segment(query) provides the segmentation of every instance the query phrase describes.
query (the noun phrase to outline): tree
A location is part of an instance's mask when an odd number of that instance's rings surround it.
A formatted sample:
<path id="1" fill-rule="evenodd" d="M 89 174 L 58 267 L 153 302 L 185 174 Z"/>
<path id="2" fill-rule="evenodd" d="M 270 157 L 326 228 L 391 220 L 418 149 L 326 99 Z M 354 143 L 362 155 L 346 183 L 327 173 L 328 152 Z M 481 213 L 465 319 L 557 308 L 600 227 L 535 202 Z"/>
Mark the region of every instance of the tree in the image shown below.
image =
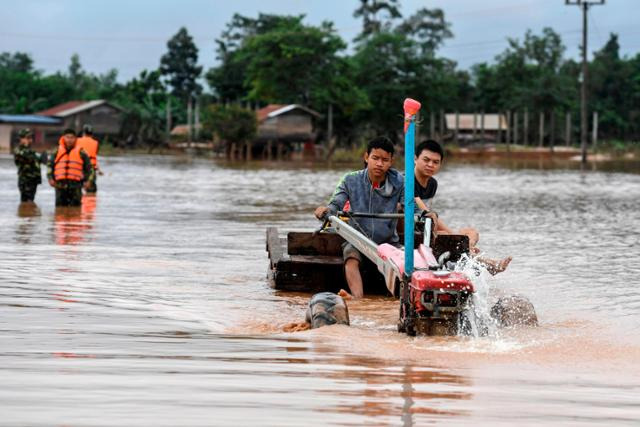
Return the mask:
<path id="1" fill-rule="evenodd" d="M 445 39 L 453 37 L 451 30 L 451 24 L 444 19 L 444 12 L 440 9 L 433 9 L 421 8 L 413 15 L 408 18 L 397 27 L 396 31 L 407 35 L 413 38 L 421 47 L 423 54 L 429 54 L 433 55 L 438 48 L 443 44 Z"/>
<path id="2" fill-rule="evenodd" d="M 246 100 L 250 89 L 247 82 L 246 72 L 252 55 L 246 53 L 246 45 L 252 37 L 262 35 L 278 29 L 296 28 L 302 25 L 303 15 L 293 16 L 283 16 L 267 14 L 259 14 L 257 19 L 235 14 L 222 33 L 220 38 L 216 39 L 217 46 L 216 53 L 221 65 L 211 69 L 206 73 L 206 78 L 209 85 L 216 94 L 219 100 L 226 101 L 235 101 Z"/>
<path id="3" fill-rule="evenodd" d="M 393 20 L 402 17 L 399 8 L 398 0 L 360 0 L 360 7 L 355 10 L 353 14 L 355 18 L 362 18 L 363 22 L 362 31 L 355 41 L 363 40 L 368 37 L 390 29 Z M 387 19 L 378 16 L 380 11 L 386 11 Z"/>
<path id="4" fill-rule="evenodd" d="M 74 94 L 74 90 L 71 86 L 67 77 L 59 74 L 44 77 L 40 72 L 33 69 L 33 62 L 29 54 L 18 52 L 13 54 L 5 52 L 0 55 L 0 112 L 10 114 L 29 114 L 39 110 L 45 109 L 59 103 L 61 99 L 71 99 Z"/>
<path id="5" fill-rule="evenodd" d="M 168 52 L 161 57 L 161 61 L 160 70 L 163 76 L 167 76 L 168 82 L 172 89 L 172 94 L 185 102 L 201 92 L 202 87 L 196 82 L 202 72 L 202 67 L 197 65 L 198 57 L 198 50 L 194 43 L 192 38 L 188 33 L 186 28 L 182 27 L 167 43 Z"/>
<path id="6" fill-rule="evenodd" d="M 81 66 L 80 59 L 78 54 L 74 53 L 71 57 L 67 75 L 72 86 L 79 94 L 85 87 L 86 80 L 86 76 L 84 71 Z"/>
<path id="7" fill-rule="evenodd" d="M 620 58 L 618 36 L 612 33 L 608 40 L 601 50 L 595 52 L 593 61 L 590 65 L 589 91 L 591 99 L 590 106 L 594 111 L 599 111 L 599 118 L 600 132 L 611 137 L 624 138 L 631 136 L 634 121 L 631 117 L 630 112 L 637 110 L 639 94 L 637 90 L 640 82 L 640 74 L 635 75 L 636 80 L 634 85 L 634 75 L 631 61 L 626 61 Z"/>
<path id="8" fill-rule="evenodd" d="M 411 87 L 419 72 L 417 66 L 415 44 L 403 34 L 387 32 L 383 32 L 372 36 L 360 44 L 353 58 L 356 69 L 356 84 L 363 89 L 372 103 L 372 108 L 359 116 L 359 122 L 370 128 L 376 133 L 389 135 L 393 140 L 397 140 L 397 131 L 402 123 L 399 117 L 403 100 L 407 97 L 421 98 L 420 94 L 412 91 Z"/>
<path id="9" fill-rule="evenodd" d="M 248 66 L 246 72 L 246 80 L 250 89 L 249 98 L 269 102 L 298 102 L 309 105 L 316 101 L 321 89 L 331 84 L 337 61 L 336 53 L 346 47 L 345 43 L 335 34 L 330 26 L 314 27 L 300 25 L 293 28 L 282 28 L 250 38 L 243 53 L 248 56 Z"/>
<path id="10" fill-rule="evenodd" d="M 162 145 L 165 139 L 164 121 L 165 117 L 165 113 L 164 106 L 160 105 L 154 104 L 150 98 L 144 98 L 141 103 L 131 103 L 126 105 L 126 110 L 122 125 L 121 134 L 127 142 L 127 144 L 133 146 L 143 144 L 148 145 L 150 153 L 155 148 Z"/>
<path id="11" fill-rule="evenodd" d="M 33 61 L 29 54 L 21 52 L 17 52 L 13 54 L 7 52 L 3 52 L 0 56 L 0 69 L 17 72 L 29 73 L 33 72 Z"/>
<path id="12" fill-rule="evenodd" d="M 335 136 L 346 136 L 352 125 L 351 119 L 358 110 L 368 107 L 369 102 L 365 94 L 353 81 L 355 74 L 352 61 L 338 54 L 345 49 L 346 44 L 335 32 L 331 24 L 325 23 L 319 26 L 308 26 L 303 23 L 304 16 L 281 16 L 260 14 L 256 20 L 236 14 L 219 40 L 218 54 L 223 64 L 207 73 L 208 82 L 221 100 L 250 100 L 260 104 L 269 103 L 301 103 L 319 111 L 326 111 L 330 103 L 333 107 Z"/>
<path id="13" fill-rule="evenodd" d="M 227 143 L 243 143 L 251 140 L 255 135 L 257 131 L 257 122 L 255 114 L 253 111 L 236 106 L 210 105 L 205 111 L 203 123 L 203 129 L 207 132 L 217 135 L 223 141 Z"/>
<path id="14" fill-rule="evenodd" d="M 143 70 L 138 77 L 135 77 L 126 84 L 124 92 L 126 93 L 128 98 L 134 102 L 143 103 L 146 99 L 150 99 L 156 104 L 163 104 L 166 100 L 166 89 L 161 79 L 161 74 L 159 70 L 150 71 L 146 70 Z"/>
<path id="15" fill-rule="evenodd" d="M 564 62 L 563 57 L 565 48 L 559 35 L 549 28 L 545 28 L 540 36 L 534 34 L 528 29 L 522 42 L 516 39 L 508 39 L 509 47 L 501 54 L 496 57 L 496 64 L 490 65 L 485 63 L 474 66 L 473 70 L 476 92 L 476 107 L 486 111 L 502 111 L 506 109 L 527 108 L 539 111 L 548 111 L 556 109 L 566 110 L 571 106 L 576 86 L 563 71 Z"/>
<path id="16" fill-rule="evenodd" d="M 459 105 L 461 97 L 468 98 L 468 74 L 455 71 L 456 64 L 452 61 L 436 57 L 435 50 L 440 42 L 434 42 L 435 36 L 431 32 L 431 46 L 426 48 L 427 36 L 419 36 L 419 29 L 408 31 L 406 21 L 391 31 L 384 31 L 369 37 L 359 43 L 353 59 L 356 69 L 356 84 L 364 90 L 373 105 L 371 110 L 359 115 L 358 121 L 361 128 L 369 129 L 376 134 L 385 134 L 398 143 L 400 136 L 401 122 L 398 118 L 403 100 L 407 97 L 412 97 L 422 101 L 424 106 L 421 113 L 437 112 L 441 109 L 454 108 Z M 440 41 L 446 36 L 446 32 L 442 32 L 438 37 Z"/>
<path id="17" fill-rule="evenodd" d="M 163 144 L 165 137 L 167 93 L 161 79 L 161 74 L 159 70 L 150 71 L 144 70 L 138 76 L 127 83 L 116 101 L 126 110 L 121 135 L 133 145 L 146 144 L 152 149 Z"/>

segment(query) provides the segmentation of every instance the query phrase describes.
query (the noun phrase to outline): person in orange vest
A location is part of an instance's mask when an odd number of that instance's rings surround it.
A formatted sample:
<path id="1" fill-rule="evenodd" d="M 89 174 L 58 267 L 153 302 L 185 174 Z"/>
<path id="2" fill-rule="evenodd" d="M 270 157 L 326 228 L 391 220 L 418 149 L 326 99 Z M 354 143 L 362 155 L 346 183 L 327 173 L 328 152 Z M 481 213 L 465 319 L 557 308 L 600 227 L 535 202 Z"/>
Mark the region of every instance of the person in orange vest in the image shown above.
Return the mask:
<path id="1" fill-rule="evenodd" d="M 77 137 L 76 132 L 72 129 L 66 129 L 63 133 L 64 145 L 60 145 L 54 152 L 51 157 L 49 162 L 47 175 L 49 184 L 55 188 L 56 198 L 56 206 L 80 206 L 82 201 L 82 187 L 86 189 L 89 185 L 94 172 L 89 155 L 77 144 Z"/>
<path id="2" fill-rule="evenodd" d="M 78 138 L 77 144 L 88 154 L 95 172 L 91 181 L 89 181 L 89 185 L 86 189 L 87 193 L 97 193 L 97 173 L 102 174 L 102 173 L 99 167 L 97 156 L 99 149 L 99 143 L 93 136 L 93 130 L 92 125 L 86 124 L 83 127 L 83 133 L 82 137 Z"/>

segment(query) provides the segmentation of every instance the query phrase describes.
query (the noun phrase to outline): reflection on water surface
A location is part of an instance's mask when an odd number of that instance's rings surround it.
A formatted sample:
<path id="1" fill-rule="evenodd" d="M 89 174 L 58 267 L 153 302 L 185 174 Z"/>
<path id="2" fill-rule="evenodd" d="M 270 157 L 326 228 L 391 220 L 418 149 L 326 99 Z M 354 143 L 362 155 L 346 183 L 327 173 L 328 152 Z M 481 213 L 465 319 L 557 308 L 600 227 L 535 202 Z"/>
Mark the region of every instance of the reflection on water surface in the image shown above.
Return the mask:
<path id="1" fill-rule="evenodd" d="M 521 292 L 534 302 L 541 322 L 540 328 L 507 330 L 488 338 L 408 338 L 395 332 L 397 301 L 375 296 L 349 304 L 352 327 L 333 327 L 296 333 L 282 333 L 284 324 L 302 320 L 308 295 L 271 291 L 266 282 L 265 228 L 274 225 L 283 230 L 306 230 L 318 227 L 310 212 L 328 198 L 344 170 L 258 162 L 247 168 L 202 160 L 156 156 L 104 158 L 99 194 L 85 199 L 81 209 L 55 209 L 52 189 L 41 186 L 34 205 L 19 205 L 13 164 L 8 156 L 0 158 L 1 230 L 0 345 L 3 425 L 306 425 L 310 423 L 329 425 L 521 424 L 635 424 L 640 406 L 640 330 L 637 245 L 640 240 L 640 175 L 603 171 L 526 169 L 449 164 L 440 176 L 435 208 L 454 226 L 474 225 L 481 230 L 481 247 L 493 256 L 515 256 L 509 270 L 487 282 L 493 291 Z"/>

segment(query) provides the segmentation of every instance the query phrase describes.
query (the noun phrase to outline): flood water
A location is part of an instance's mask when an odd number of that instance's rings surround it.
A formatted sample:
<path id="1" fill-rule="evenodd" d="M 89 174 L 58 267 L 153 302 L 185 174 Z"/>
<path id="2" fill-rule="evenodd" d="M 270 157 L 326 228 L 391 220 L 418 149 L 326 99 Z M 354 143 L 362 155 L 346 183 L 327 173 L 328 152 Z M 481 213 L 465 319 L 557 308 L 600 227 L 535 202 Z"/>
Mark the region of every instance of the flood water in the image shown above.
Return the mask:
<path id="1" fill-rule="evenodd" d="M 326 200 L 345 169 L 312 168 L 290 164 L 255 164 L 248 168 L 180 157 L 149 156 L 104 158 L 97 198 L 86 198 L 81 210 L 55 210 L 53 190 L 45 184 L 39 187 L 35 208 L 20 206 L 13 160 L 5 154 L 0 160 L 0 425 L 12 426 L 339 425 L 639 425 L 640 412 L 640 174 L 567 170 L 516 169 L 450 164 L 440 174 L 435 208 L 451 227 L 474 225 L 481 231 L 480 246 L 491 257 L 514 256 L 509 270 L 486 281 L 491 292 L 525 294 L 536 307 L 541 326 L 501 331 L 486 338 L 412 338 L 396 333 L 397 301 L 379 296 L 349 303 L 352 327 L 337 326 L 285 334 L 283 325 L 302 320 L 309 295 L 275 292 L 266 281 L 265 228 L 273 225 L 283 230 L 309 230 L 319 226 L 311 211 Z"/>

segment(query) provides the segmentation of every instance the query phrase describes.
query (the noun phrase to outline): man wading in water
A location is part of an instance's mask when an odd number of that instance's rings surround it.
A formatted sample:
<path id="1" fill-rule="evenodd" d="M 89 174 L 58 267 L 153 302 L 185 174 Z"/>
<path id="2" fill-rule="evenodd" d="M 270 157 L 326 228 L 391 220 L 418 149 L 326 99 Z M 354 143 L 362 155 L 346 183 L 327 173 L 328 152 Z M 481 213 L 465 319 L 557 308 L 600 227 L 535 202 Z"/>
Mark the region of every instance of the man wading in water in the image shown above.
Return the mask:
<path id="1" fill-rule="evenodd" d="M 349 202 L 351 211 L 361 213 L 396 213 L 403 202 L 404 192 L 404 178 L 398 171 L 392 168 L 394 149 L 393 145 L 389 139 L 381 136 L 369 141 L 364 158 L 367 168 L 347 173 L 340 181 L 327 206 L 317 207 L 314 213 L 318 219 L 322 219 L 327 215 L 334 215 Z M 397 219 L 360 218 L 354 219 L 351 225 L 377 244 L 388 243 L 399 247 L 399 238 L 396 231 Z M 346 242 L 342 244 L 346 280 L 353 297 L 362 298 L 364 291 L 360 270 L 360 266 L 363 261 L 363 255 L 350 243 Z"/>
<path id="2" fill-rule="evenodd" d="M 19 131 L 19 144 L 14 151 L 14 159 L 15 163 L 18 168 L 18 186 L 21 197 L 21 202 L 33 202 L 37 191 L 37 187 L 41 182 L 41 163 L 46 162 L 46 153 L 38 154 L 31 147 L 33 140 L 33 132 L 27 128 Z"/>
<path id="3" fill-rule="evenodd" d="M 414 189 L 415 200 L 417 208 L 425 211 L 430 211 L 428 206 L 435 195 L 439 184 L 433 176 L 440 170 L 444 156 L 444 152 L 441 146 L 437 141 L 431 140 L 425 140 L 416 146 L 415 155 L 415 165 L 414 172 L 415 178 Z M 456 232 L 450 228 L 437 216 L 433 214 L 432 218 L 436 223 L 436 234 L 460 234 L 467 235 L 469 239 L 470 253 L 477 254 L 481 251 L 475 246 L 479 239 L 479 234 L 476 229 L 470 227 L 462 228 Z M 488 271 L 494 275 L 505 270 L 513 258 L 509 256 L 501 260 L 494 260 L 482 257 L 476 257 L 477 261 L 485 265 Z"/>
<path id="4" fill-rule="evenodd" d="M 50 185 L 55 188 L 55 206 L 80 206 L 82 201 L 82 188 L 88 188 L 93 177 L 94 171 L 89 157 L 83 149 L 76 144 L 77 138 L 75 131 L 72 129 L 66 129 L 63 133 L 63 142 L 53 154 L 48 167 L 48 180 Z"/>

